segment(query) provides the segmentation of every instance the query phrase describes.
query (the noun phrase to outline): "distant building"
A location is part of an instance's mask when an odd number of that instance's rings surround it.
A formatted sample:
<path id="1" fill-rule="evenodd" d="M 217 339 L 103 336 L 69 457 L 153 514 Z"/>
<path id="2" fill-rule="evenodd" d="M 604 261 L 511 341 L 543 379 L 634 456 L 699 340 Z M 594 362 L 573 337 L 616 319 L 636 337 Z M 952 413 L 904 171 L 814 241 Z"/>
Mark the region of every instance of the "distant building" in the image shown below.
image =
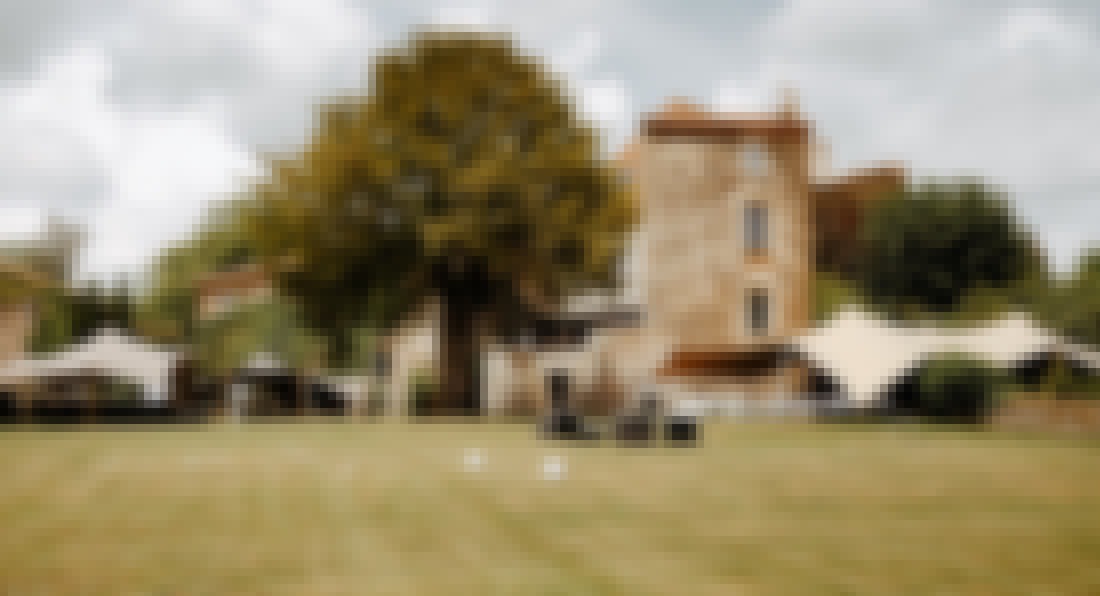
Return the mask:
<path id="1" fill-rule="evenodd" d="M 622 260 L 624 286 L 619 293 L 571 296 L 556 312 L 539 314 L 513 337 L 485 338 L 482 376 L 485 407 L 491 411 L 508 411 L 519 402 L 537 410 L 546 403 L 544 379 L 551 369 L 569 369 L 580 392 L 609 375 L 627 394 L 654 384 L 738 392 L 753 400 L 805 391 L 808 372 L 804 363 L 790 357 L 792 340 L 812 328 L 813 276 L 819 271 L 852 273 L 862 249 L 858 232 L 868 204 L 905 185 L 906 172 L 895 163 L 839 175 L 828 172 L 821 140 L 791 101 L 774 112 L 755 114 L 715 114 L 685 100 L 674 100 L 642 120 L 640 136 L 626 147 L 618 164 L 640 201 L 641 221 Z M 404 412 L 413 374 L 437 367 L 438 354 L 438 313 L 430 305 L 399 325 L 384 343 L 391 350 L 387 410 Z M 202 282 L 198 318 L 216 317 L 239 304 L 270 295 L 271 287 L 259 269 L 247 268 L 212 276 Z"/>
<path id="2" fill-rule="evenodd" d="M 41 286 L 44 282 L 42 278 L 19 263 L 6 259 L 0 259 L 0 283 L 5 284 L 5 292 L 0 298 L 0 365 L 23 358 L 29 348 L 29 343 L 34 331 L 37 318 L 36 307 L 32 292 L 26 291 Z"/>
<path id="3" fill-rule="evenodd" d="M 269 275 L 259 265 L 244 265 L 233 269 L 207 274 L 198 281 L 196 308 L 196 321 L 208 321 L 230 313 L 243 305 L 260 303 L 273 297 L 273 289 Z"/>
<path id="4" fill-rule="evenodd" d="M 629 144 L 620 161 L 641 202 L 642 222 L 634 240 L 627 294 L 638 298 L 645 322 L 630 338 L 618 337 L 618 352 L 636 354 L 634 362 L 620 362 L 619 368 L 636 383 L 653 383 L 695 390 L 716 389 L 754 399 L 805 391 L 807 371 L 797 360 L 789 358 L 789 341 L 812 327 L 813 278 L 818 270 L 852 274 L 860 253 L 859 230 L 867 204 L 905 185 L 905 171 L 894 163 L 840 176 L 829 174 L 821 142 L 792 100 L 775 112 L 750 114 L 716 114 L 678 98 L 642 120 L 640 138 Z M 643 344 L 624 348 L 623 341 Z"/>

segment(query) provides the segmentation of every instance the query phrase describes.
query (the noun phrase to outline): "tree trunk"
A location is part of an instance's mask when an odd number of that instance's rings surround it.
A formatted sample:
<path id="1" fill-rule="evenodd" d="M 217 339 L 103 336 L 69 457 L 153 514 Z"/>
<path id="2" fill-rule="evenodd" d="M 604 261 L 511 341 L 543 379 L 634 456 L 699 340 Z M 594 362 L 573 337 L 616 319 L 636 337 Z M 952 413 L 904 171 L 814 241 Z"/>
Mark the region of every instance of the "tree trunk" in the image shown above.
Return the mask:
<path id="1" fill-rule="evenodd" d="M 440 340 L 440 369 L 442 374 L 433 410 L 435 414 L 458 416 L 478 416 L 481 410 L 480 359 L 478 340 L 475 326 L 477 309 L 463 296 L 449 296 L 441 303 Z"/>

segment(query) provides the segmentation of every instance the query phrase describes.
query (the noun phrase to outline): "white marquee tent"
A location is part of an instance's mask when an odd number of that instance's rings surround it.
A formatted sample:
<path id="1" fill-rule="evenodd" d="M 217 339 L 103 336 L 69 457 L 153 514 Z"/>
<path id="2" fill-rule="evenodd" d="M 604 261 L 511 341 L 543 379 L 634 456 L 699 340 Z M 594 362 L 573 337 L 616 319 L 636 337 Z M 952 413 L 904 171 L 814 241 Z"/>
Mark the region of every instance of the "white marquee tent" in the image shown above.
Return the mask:
<path id="1" fill-rule="evenodd" d="M 155 400 L 163 397 L 173 370 L 183 354 L 179 351 L 158 349 L 113 328 L 105 328 L 90 338 L 64 351 L 46 358 L 17 360 L 0 370 L 0 378 L 9 382 L 29 379 L 71 376 L 89 370 L 135 382 L 144 387 L 147 398 Z"/>
<path id="2" fill-rule="evenodd" d="M 1001 367 L 1008 367 L 1044 353 L 1056 352 L 1061 353 L 1094 370 L 1100 371 L 1100 355 L 1066 343 L 1056 335 L 1041 327 L 1028 314 L 1011 313 L 994 322 L 966 329 L 949 329 L 937 327 L 897 326 L 856 307 L 849 307 L 825 325 L 793 340 L 792 347 L 821 369 L 833 375 L 845 386 L 848 400 L 858 404 L 869 404 L 891 383 L 918 367 L 929 357 L 948 352 L 967 353 Z"/>

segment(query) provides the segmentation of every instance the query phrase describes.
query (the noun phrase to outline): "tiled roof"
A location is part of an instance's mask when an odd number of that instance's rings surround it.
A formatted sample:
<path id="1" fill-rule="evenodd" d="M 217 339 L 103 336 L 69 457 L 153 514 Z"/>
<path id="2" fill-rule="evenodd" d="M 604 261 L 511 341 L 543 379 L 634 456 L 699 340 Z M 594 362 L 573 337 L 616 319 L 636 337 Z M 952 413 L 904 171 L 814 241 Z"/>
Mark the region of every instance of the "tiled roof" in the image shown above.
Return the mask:
<path id="1" fill-rule="evenodd" d="M 205 295 L 210 295 L 227 292 L 245 291 L 270 287 L 270 278 L 264 270 L 257 266 L 246 266 L 241 268 L 207 274 L 199 280 L 200 294 Z"/>
<path id="2" fill-rule="evenodd" d="M 811 127 L 808 121 L 785 113 L 738 113 L 734 115 L 710 112 L 700 105 L 681 98 L 673 98 L 664 104 L 661 109 L 644 117 L 642 121 L 642 135 L 649 137 L 690 137 L 708 139 L 731 139 L 746 136 L 789 137 L 800 139 L 807 138 Z"/>

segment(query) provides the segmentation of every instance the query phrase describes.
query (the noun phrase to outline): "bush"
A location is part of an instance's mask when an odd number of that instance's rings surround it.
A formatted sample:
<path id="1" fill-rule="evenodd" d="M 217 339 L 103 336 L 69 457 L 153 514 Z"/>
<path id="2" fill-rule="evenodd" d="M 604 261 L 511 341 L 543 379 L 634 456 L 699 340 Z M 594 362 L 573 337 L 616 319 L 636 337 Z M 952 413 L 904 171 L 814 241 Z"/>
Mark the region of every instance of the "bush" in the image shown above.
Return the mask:
<path id="1" fill-rule="evenodd" d="M 816 276 L 813 286 L 814 296 L 814 321 L 821 323 L 827 322 L 843 308 L 849 305 L 864 306 L 866 302 L 860 294 L 856 284 L 838 275 L 824 272 L 819 272 Z"/>
<path id="2" fill-rule="evenodd" d="M 1027 288 L 1046 275 L 1042 256 L 1033 237 L 1012 207 L 1012 202 L 995 188 L 974 180 L 936 181 L 908 188 L 888 199 L 874 202 L 865 217 L 862 230 L 865 249 L 858 277 L 859 292 L 875 307 L 893 318 L 912 319 L 988 319 L 1021 298 Z"/>
<path id="3" fill-rule="evenodd" d="M 925 365 L 917 376 L 916 387 L 919 414 L 929 420 L 943 422 L 975 423 L 984 419 L 992 409 L 994 400 L 1003 385 L 1001 375 L 988 364 L 964 354 L 946 354 L 935 358 Z"/>
<path id="4" fill-rule="evenodd" d="M 434 374 L 430 371 L 422 369 L 416 371 L 412 374 L 409 389 L 409 396 L 411 407 L 411 411 L 414 416 L 421 416 L 429 413 L 435 396 L 438 390 L 438 383 Z"/>

